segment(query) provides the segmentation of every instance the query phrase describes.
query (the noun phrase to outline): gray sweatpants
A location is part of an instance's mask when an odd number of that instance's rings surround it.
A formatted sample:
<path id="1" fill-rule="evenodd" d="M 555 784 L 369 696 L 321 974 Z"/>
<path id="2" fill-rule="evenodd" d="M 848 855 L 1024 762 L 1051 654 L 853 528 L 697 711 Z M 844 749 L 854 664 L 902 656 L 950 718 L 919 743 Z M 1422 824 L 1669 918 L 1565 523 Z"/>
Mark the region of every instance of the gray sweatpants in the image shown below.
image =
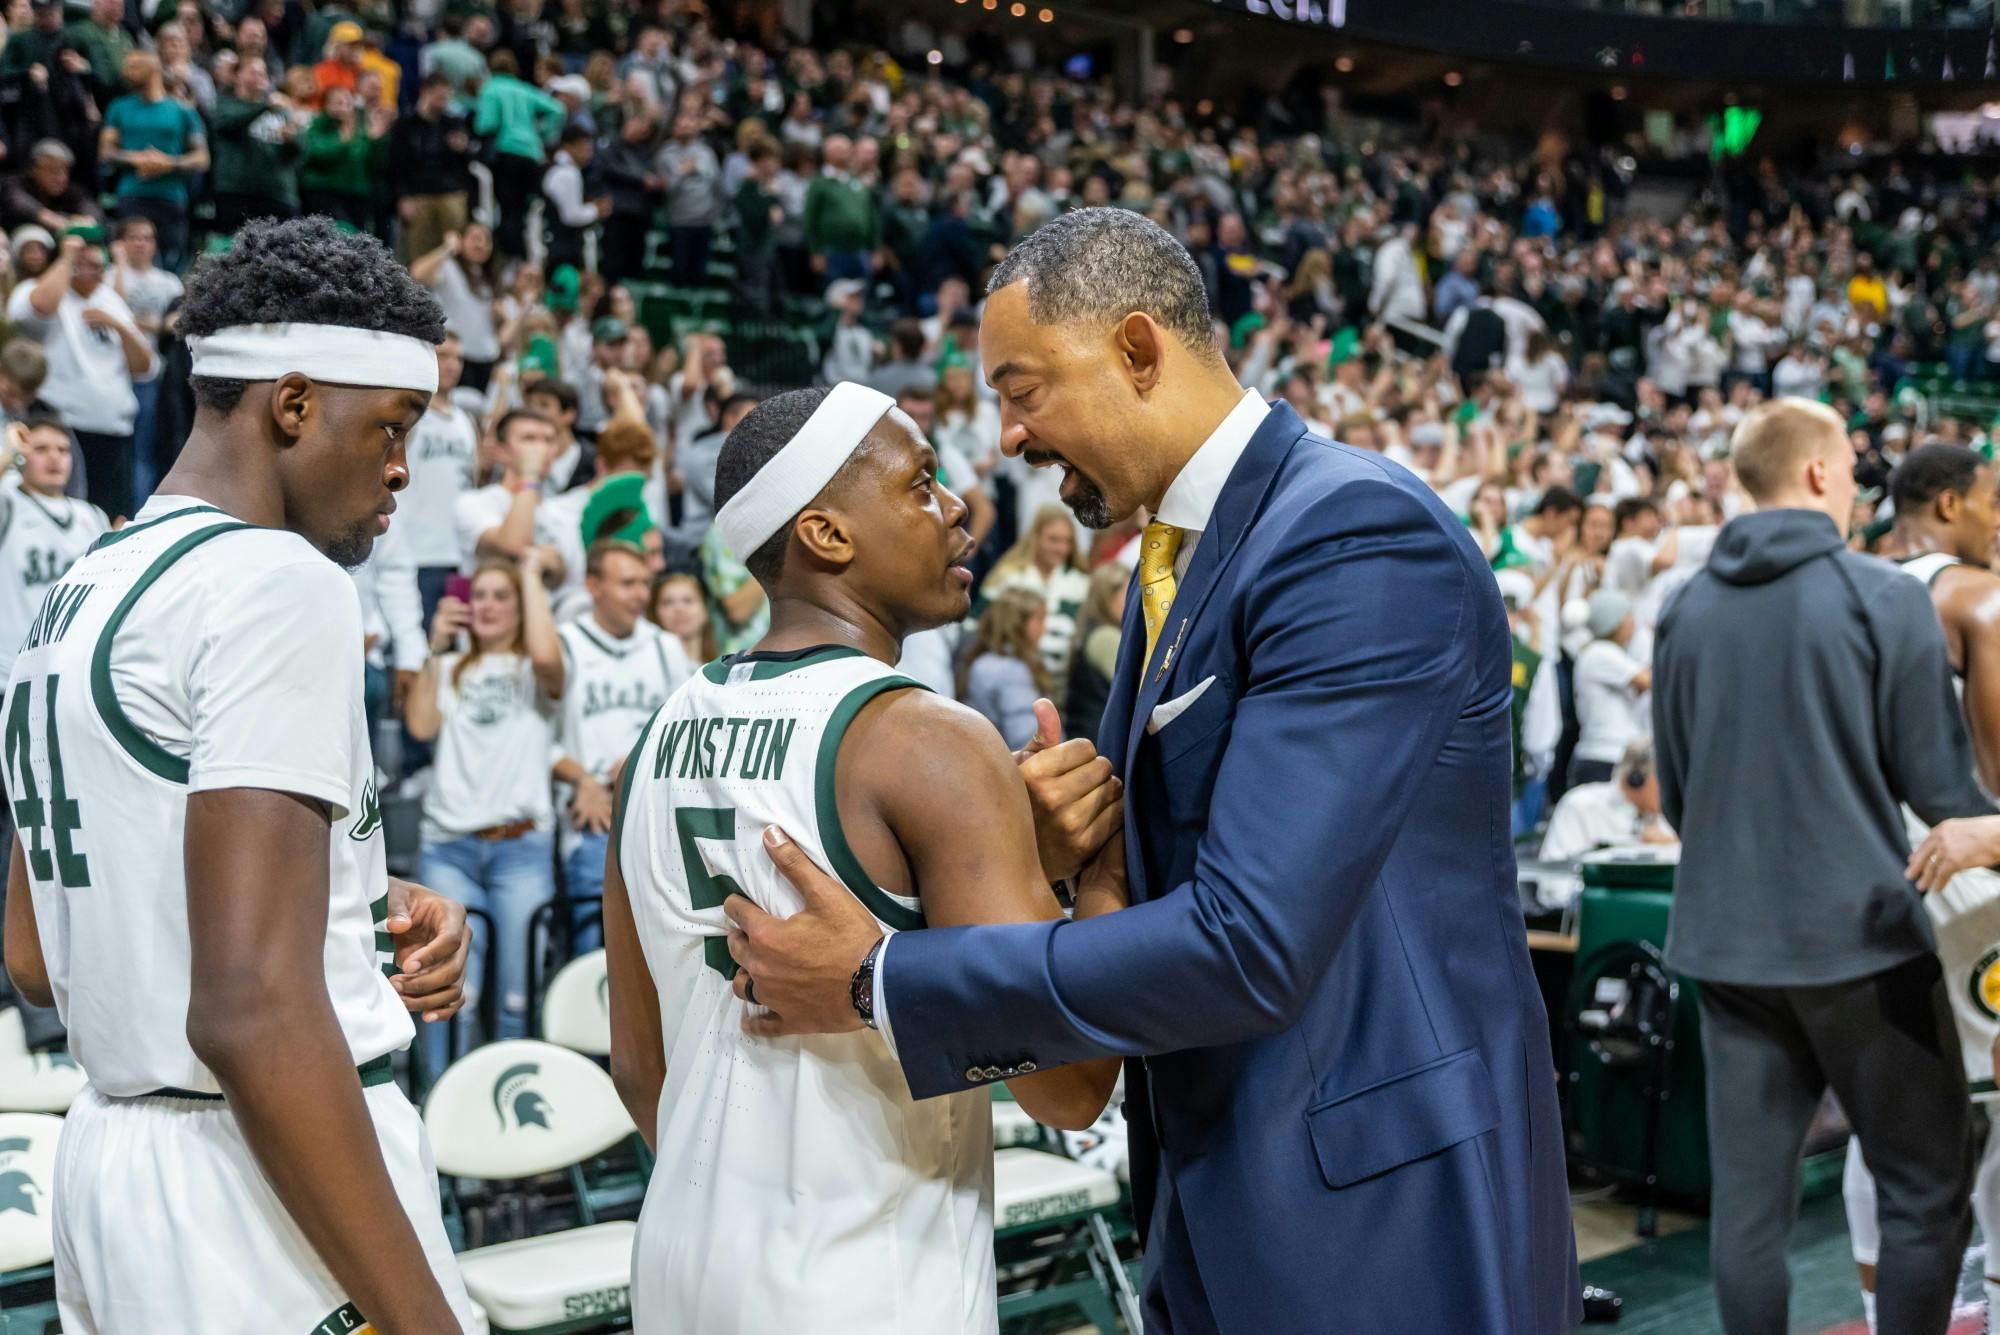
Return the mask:
<path id="1" fill-rule="evenodd" d="M 1785 1253 L 1798 1210 L 1803 1140 L 1827 1086 L 1835 1090 L 1878 1180 L 1881 1241 L 1877 1282 L 1879 1330 L 1904 1335 L 1942 1335 L 1948 1326 L 1959 1269 L 1971 1227 L 1969 1196 L 1975 1160 L 1974 1133 L 1958 1042 L 1936 957 L 1925 955 L 1878 975 L 1841 983 L 1808 987 L 1751 987 L 1703 982 L 1700 995 L 1712 1180 L 1712 1264 L 1723 1327 L 1731 1335 L 1785 1335 L 1790 1282 Z"/>

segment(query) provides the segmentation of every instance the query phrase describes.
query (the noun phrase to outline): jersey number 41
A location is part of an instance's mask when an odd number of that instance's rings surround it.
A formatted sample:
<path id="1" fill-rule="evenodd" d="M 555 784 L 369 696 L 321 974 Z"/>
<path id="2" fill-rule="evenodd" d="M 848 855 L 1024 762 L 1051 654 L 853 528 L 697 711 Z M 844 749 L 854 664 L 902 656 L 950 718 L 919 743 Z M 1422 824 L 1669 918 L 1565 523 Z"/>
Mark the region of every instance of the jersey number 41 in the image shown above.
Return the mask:
<path id="1" fill-rule="evenodd" d="M 14 821 L 23 836 L 31 875 L 42 883 L 57 879 L 65 889 L 87 888 L 90 884 L 87 860 L 74 846 L 74 836 L 80 827 L 78 804 L 66 789 L 63 763 L 55 722 L 59 678 L 53 674 L 44 678 L 46 758 L 50 779 L 49 800 L 43 802 L 30 761 L 31 750 L 30 709 L 33 679 L 23 679 L 16 688 L 7 712 L 4 749 L 11 790 Z M 53 852 L 47 845 L 47 833 L 53 825 Z"/>

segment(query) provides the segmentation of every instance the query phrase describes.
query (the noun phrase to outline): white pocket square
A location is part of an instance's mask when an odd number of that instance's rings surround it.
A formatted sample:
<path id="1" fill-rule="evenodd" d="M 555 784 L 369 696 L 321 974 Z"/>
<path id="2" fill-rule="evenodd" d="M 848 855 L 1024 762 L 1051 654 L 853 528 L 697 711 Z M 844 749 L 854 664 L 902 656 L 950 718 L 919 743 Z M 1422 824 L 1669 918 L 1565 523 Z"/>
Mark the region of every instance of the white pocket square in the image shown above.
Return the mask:
<path id="1" fill-rule="evenodd" d="M 1148 735 L 1156 734 L 1176 719 L 1198 700 L 1216 681 L 1215 675 L 1210 675 L 1189 691 L 1173 699 L 1157 705 L 1151 712 L 1147 726 Z"/>

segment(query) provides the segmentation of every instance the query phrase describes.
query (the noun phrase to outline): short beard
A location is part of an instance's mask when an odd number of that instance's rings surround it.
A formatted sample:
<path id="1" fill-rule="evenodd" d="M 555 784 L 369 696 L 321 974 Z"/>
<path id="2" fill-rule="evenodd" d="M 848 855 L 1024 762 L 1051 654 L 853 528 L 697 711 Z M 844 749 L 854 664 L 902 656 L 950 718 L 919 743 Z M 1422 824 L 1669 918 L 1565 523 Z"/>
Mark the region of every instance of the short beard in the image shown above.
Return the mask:
<path id="1" fill-rule="evenodd" d="M 1074 496 L 1066 502 L 1077 520 L 1086 527 L 1093 530 L 1104 530 L 1110 528 L 1116 521 L 1101 491 L 1078 471 L 1075 475 Z"/>
<path id="2" fill-rule="evenodd" d="M 346 570 L 353 570 L 366 563 L 370 556 L 376 539 L 376 522 L 372 518 L 334 536 L 324 550 L 327 558 Z"/>

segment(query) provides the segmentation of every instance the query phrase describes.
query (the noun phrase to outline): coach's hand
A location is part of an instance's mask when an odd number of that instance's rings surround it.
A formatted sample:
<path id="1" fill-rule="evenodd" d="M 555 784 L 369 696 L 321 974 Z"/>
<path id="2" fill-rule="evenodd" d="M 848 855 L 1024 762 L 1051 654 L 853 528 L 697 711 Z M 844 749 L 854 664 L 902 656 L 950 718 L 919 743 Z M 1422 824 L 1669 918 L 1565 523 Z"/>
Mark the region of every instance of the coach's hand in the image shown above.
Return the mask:
<path id="1" fill-rule="evenodd" d="M 1123 824 L 1122 782 L 1114 775 L 1111 761 L 1098 755 L 1092 742 L 1081 738 L 1064 741 L 1056 705 L 1046 699 L 1038 699 L 1034 705 L 1038 727 L 1034 738 L 1014 755 L 1031 799 L 1039 857 L 1046 876 L 1053 881 L 1074 876 Z"/>
<path id="2" fill-rule="evenodd" d="M 775 825 L 764 832 L 765 852 L 804 898 L 804 909 L 787 918 L 774 918 L 741 894 L 730 895 L 722 905 L 734 928 L 728 935 L 728 948 L 738 967 L 733 986 L 736 996 L 768 1009 L 769 1014 L 745 1013 L 744 1030 L 758 1036 L 849 1032 L 863 1027 L 849 995 L 852 976 L 883 931 L 876 921 L 845 886 L 816 865 Z"/>
<path id="3" fill-rule="evenodd" d="M 1911 853 L 1905 874 L 1920 891 L 1933 892 L 1941 889 L 1962 870 L 2000 865 L 2000 816 L 1946 819 L 1935 826 Z"/>
<path id="4" fill-rule="evenodd" d="M 473 932 L 463 905 L 426 887 L 391 876 L 388 885 L 388 918 L 384 928 L 395 941 L 394 951 L 398 972 L 391 980 L 410 1012 L 430 1022 L 451 1018 L 463 1005 L 465 976 Z"/>

